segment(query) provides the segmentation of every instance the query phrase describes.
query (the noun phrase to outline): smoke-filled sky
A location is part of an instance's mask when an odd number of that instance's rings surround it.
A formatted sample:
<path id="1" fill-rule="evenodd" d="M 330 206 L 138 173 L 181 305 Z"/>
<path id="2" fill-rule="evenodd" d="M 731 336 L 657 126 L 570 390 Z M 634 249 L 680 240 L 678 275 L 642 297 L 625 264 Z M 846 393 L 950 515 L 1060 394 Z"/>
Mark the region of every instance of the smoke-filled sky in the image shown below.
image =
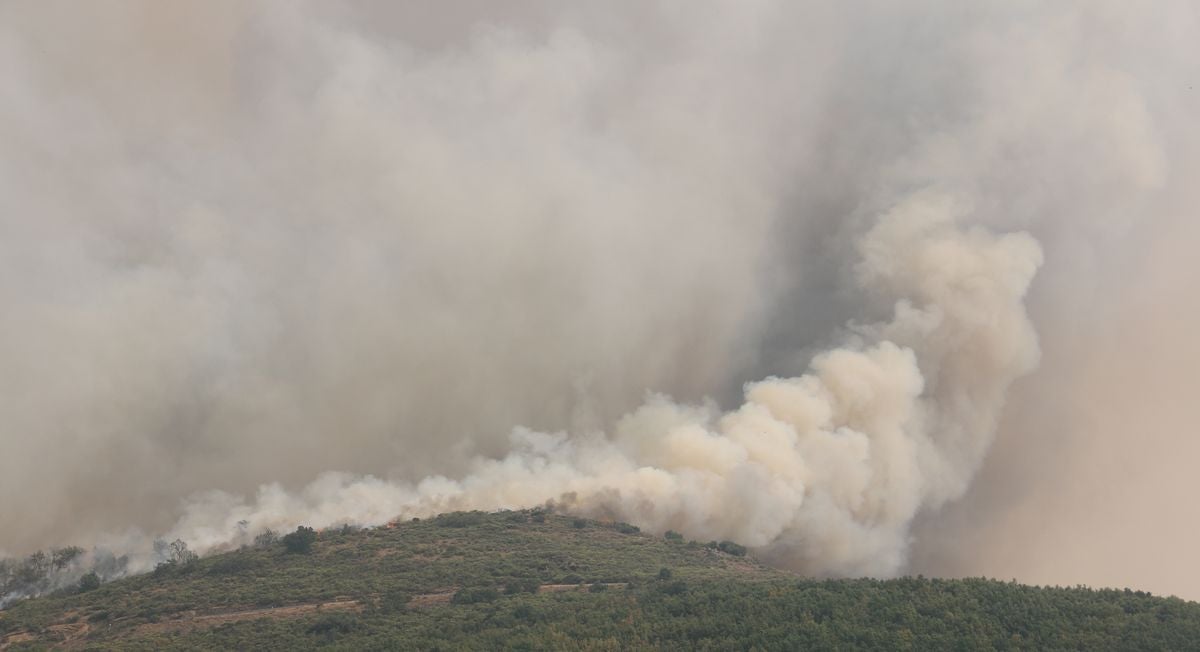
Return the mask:
<path id="1" fill-rule="evenodd" d="M 1129 586 L 1200 599 L 1197 390 L 1200 385 L 1200 189 L 1200 9 L 1189 0 L 1154 2 L 635 2 L 58 2 L 0 2 L 0 399 L 0 549 L 17 555 L 39 546 L 174 534 L 205 550 L 230 542 L 239 519 L 257 527 L 377 521 L 453 507 L 509 508 L 553 500 L 565 508 L 701 537 L 738 539 L 781 566 L 819 575 L 914 573 L 1014 577 L 1025 582 Z"/>

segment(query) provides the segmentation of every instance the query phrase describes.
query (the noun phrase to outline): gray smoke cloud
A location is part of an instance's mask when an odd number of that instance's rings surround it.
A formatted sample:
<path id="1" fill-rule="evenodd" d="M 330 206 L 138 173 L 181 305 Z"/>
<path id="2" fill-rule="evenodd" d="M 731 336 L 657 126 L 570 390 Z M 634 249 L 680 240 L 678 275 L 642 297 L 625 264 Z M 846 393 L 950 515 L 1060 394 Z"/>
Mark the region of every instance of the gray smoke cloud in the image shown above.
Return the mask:
<path id="1" fill-rule="evenodd" d="M 1187 1 L 1134 10 L 1123 3 L 759 3 L 451 3 L 432 8 L 401 3 L 29 3 L 0 5 L 0 74 L 0 405 L 0 548 L 15 553 L 68 541 L 137 548 L 137 531 L 182 537 L 200 551 L 233 544 L 255 528 L 379 521 L 453 508 L 522 506 L 552 500 L 576 511 L 750 544 L 779 564 L 817 574 L 992 573 L 1044 581 L 1119 581 L 1184 594 L 1198 589 L 1126 563 L 1115 545 L 1060 576 L 1051 560 L 1077 557 L 1074 544 L 1145 510 L 1162 488 L 1116 470 L 1102 474 L 1120 501 L 1067 489 L 1098 472 L 1077 463 L 1122 441 L 1118 422 L 1155 423 L 1156 446 L 1140 450 L 1144 469 L 1173 458 L 1192 424 L 1183 408 L 1139 407 L 1136 396 L 1183 396 L 1196 375 L 1186 342 L 1160 338 L 1198 323 L 1182 278 L 1197 278 L 1184 242 L 1194 243 L 1196 155 L 1198 12 Z M 981 543 L 1058 532 L 1025 552 Z M 1005 403 L 1008 386 L 1035 366 L 1039 348 L 1029 318 L 1043 335 L 1044 363 Z M 1088 524 L 1063 514 L 1103 503 L 1117 512 Z M 1158 352 L 1113 353 L 1115 339 Z M 1195 486 L 1178 478 L 1173 496 Z"/>
<path id="2" fill-rule="evenodd" d="M 324 528 L 345 521 L 368 524 L 459 509 L 505 509 L 557 501 L 573 512 L 624 519 L 661 532 L 672 528 L 694 539 L 736 539 L 789 566 L 816 574 L 892 575 L 904 567 L 911 521 L 918 512 L 961 496 L 986 452 L 1007 386 L 1036 363 L 1039 349 L 1021 300 L 1041 260 L 1041 249 L 1025 234 L 997 237 L 981 230 L 959 230 L 953 222 L 963 208 L 939 193 L 918 193 L 887 213 L 859 242 L 862 258 L 858 273 L 864 286 L 898 298 L 889 322 L 858 326 L 850 343 L 814 358 L 811 373 L 795 378 L 771 378 L 747 385 L 743 406 L 722 415 L 715 405 L 682 405 L 658 395 L 619 421 L 610 437 L 597 433 L 540 433 L 518 428 L 511 436 L 511 452 L 500 459 L 476 458 L 462 480 L 431 476 L 414 485 L 328 475 L 294 497 L 276 486 L 264 488 L 252 505 L 219 491 L 192 503 L 171 534 L 207 549 L 228 544 L 233 534 L 287 526 L 302 518 Z"/>

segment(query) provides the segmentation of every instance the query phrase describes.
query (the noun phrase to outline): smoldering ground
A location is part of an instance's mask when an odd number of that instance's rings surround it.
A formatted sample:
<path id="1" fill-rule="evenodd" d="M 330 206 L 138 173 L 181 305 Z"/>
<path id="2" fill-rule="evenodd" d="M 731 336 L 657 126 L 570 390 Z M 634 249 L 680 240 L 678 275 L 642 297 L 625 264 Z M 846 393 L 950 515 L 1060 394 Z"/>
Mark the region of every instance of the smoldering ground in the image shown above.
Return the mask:
<path id="1" fill-rule="evenodd" d="M 739 539 L 780 563 L 818 574 L 925 572 L 1013 575 L 1038 581 L 1090 582 L 1093 576 L 1184 594 L 1196 590 L 1158 570 L 1190 563 L 1180 554 L 1135 563 L 1111 546 L 1071 568 L 1050 563 L 1133 517 L 1150 539 L 1195 540 L 1174 526 L 1194 485 L 1174 461 L 1191 431 L 1181 400 L 1196 375 L 1187 325 L 1195 324 L 1192 256 L 1196 166 L 1197 11 L 1185 1 L 1135 11 L 1121 3 L 680 3 L 583 5 L 460 3 L 429 9 L 390 3 L 44 3 L 0 7 L 0 293 L 1 547 L 15 553 L 65 542 L 93 543 L 126 529 L 182 535 L 200 549 L 233 540 L 240 519 L 259 526 L 384 519 L 445 506 L 506 507 L 574 495 L 573 509 L 614 512 L 641 524 Z M 1083 462 L 1116 449 L 1133 451 L 1142 469 L 1164 469 L 1171 492 L 1119 465 L 1101 472 Z M 1005 401 L 1007 386 L 1034 367 L 1038 348 L 1021 299 L 1043 253 L 1045 262 L 1027 296 L 1032 326 L 1043 334 L 1043 364 Z M 1106 493 L 1071 492 L 1076 480 L 1101 474 Z M 976 547 L 977 556 L 955 548 L 964 539 L 1039 543 Z"/>

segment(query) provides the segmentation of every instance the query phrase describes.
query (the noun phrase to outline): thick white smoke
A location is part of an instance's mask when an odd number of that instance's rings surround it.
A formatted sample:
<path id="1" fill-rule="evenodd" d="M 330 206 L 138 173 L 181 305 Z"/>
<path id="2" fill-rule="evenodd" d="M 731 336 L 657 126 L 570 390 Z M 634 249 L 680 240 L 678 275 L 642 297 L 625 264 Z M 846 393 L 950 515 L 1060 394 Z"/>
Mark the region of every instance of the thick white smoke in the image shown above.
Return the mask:
<path id="1" fill-rule="evenodd" d="M 1035 366 L 1039 347 L 1021 301 L 1041 260 L 1041 250 L 1027 234 L 996 235 L 956 224 L 963 207 L 942 192 L 918 192 L 892 209 L 859 241 L 861 288 L 895 300 L 891 321 L 857 326 L 847 344 L 816 356 L 809 373 L 797 378 L 771 378 L 747 385 L 742 406 L 724 414 L 714 404 L 684 405 L 657 394 L 619 421 L 613 433 L 546 434 L 518 428 L 511 436 L 512 452 L 499 459 L 476 459 L 464 478 L 429 477 L 413 485 L 328 475 L 293 497 L 274 486 L 262 489 L 253 505 L 219 492 L 189 506 L 186 515 L 171 533 L 205 549 L 230 543 L 239 533 L 291 527 L 303 521 L 323 528 L 344 522 L 373 525 L 395 517 L 423 516 L 449 510 L 519 508 L 553 501 L 576 513 L 619 518 L 660 532 L 673 529 L 696 539 L 731 539 L 750 546 L 785 565 L 818 574 L 891 575 L 904 566 L 913 517 L 963 494 L 988 448 L 1009 383 Z"/>

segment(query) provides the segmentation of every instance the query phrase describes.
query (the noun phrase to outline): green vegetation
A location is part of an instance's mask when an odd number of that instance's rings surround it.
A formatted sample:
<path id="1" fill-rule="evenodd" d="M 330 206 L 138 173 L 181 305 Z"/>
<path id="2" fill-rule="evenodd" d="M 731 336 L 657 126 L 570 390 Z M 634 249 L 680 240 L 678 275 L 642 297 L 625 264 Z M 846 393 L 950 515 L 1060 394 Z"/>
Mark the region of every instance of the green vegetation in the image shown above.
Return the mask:
<path id="1" fill-rule="evenodd" d="M 982 579 L 808 580 L 764 567 L 733 542 L 680 545 L 679 539 L 644 535 L 618 524 L 587 521 L 540 512 L 456 513 L 377 529 L 341 528 L 312 533 L 304 555 L 290 552 L 284 538 L 230 553 L 163 565 L 157 572 L 21 602 L 0 613 L 0 644 L 17 651 L 64 643 L 90 649 L 368 649 L 516 650 L 735 649 L 1196 649 L 1200 636 L 1200 604 L 1129 591 L 1031 587 Z"/>
<path id="2" fill-rule="evenodd" d="M 84 564 L 84 549 L 73 546 L 45 551 L 37 551 L 22 559 L 10 559 L 0 558 L 0 609 L 8 600 L 81 586 L 82 578 L 93 575 L 97 583 L 103 579 L 123 575 L 127 559 L 115 558 L 110 554 L 94 554 L 89 560 L 90 566 Z M 91 579 L 87 579 L 86 586 L 91 586 Z"/>
<path id="3" fill-rule="evenodd" d="M 744 556 L 748 553 L 745 547 L 730 541 L 723 541 L 718 543 L 714 542 L 709 546 L 729 554 L 736 556 Z"/>
<path id="4" fill-rule="evenodd" d="M 189 550 L 186 542 L 178 539 L 168 544 L 163 540 L 155 541 L 154 545 L 156 553 L 160 557 L 166 560 L 158 564 L 154 571 L 156 575 L 166 574 L 177 568 L 195 563 L 199 558 L 195 552 Z"/>
<path id="5" fill-rule="evenodd" d="M 291 553 L 304 554 L 311 552 L 312 547 L 318 537 L 317 533 L 313 528 L 304 526 L 299 526 L 296 531 L 284 536 L 282 541 L 286 550 Z"/>
<path id="6" fill-rule="evenodd" d="M 89 572 L 84 575 L 81 578 L 78 585 L 78 591 L 82 593 L 100 588 L 101 581 L 96 572 Z"/>

